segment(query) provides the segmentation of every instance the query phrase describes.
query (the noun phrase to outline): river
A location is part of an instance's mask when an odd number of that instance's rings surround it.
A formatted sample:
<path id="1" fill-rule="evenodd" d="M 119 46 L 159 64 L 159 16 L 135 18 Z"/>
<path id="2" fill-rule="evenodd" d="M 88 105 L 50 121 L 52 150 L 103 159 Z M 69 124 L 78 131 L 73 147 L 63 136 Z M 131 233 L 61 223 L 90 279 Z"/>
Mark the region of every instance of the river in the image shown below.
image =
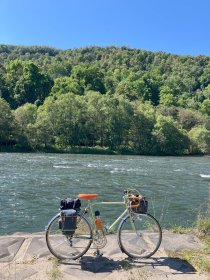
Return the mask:
<path id="1" fill-rule="evenodd" d="M 204 213 L 208 210 L 209 196 L 210 174 L 210 157 L 166 157 L 132 156 L 86 155 L 57 154 L 40 154 L 0 153 L 0 234 L 9 234 L 22 231 L 29 232 L 34 232 L 43 231 L 49 220 L 52 216 L 58 212 L 60 199 L 87 192 L 93 193 L 98 192 L 99 196 L 98 200 L 109 201 L 122 201 L 123 190 L 127 188 L 137 188 L 142 194 L 146 196 L 149 202 L 149 212 L 155 216 L 160 222 L 162 227 L 170 227 L 176 225 L 183 225 L 188 226 L 192 225 L 198 213 Z M 117 206 L 100 207 L 102 217 L 105 221 L 114 217 L 119 214 L 121 209 Z"/>

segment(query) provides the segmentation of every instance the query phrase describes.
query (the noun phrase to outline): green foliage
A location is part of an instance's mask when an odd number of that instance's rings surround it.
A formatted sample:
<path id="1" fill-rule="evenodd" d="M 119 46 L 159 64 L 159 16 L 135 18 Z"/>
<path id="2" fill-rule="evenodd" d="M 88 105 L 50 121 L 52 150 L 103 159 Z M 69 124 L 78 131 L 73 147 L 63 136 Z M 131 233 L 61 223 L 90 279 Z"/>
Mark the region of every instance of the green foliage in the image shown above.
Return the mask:
<path id="1" fill-rule="evenodd" d="M 210 100 L 209 99 L 205 99 L 207 100 L 204 100 L 202 104 L 200 106 L 200 110 L 202 113 L 207 115 L 210 116 Z"/>
<path id="2" fill-rule="evenodd" d="M 51 95 L 55 95 L 54 96 L 67 93 L 72 93 L 81 95 L 84 93 L 84 89 L 83 88 L 78 82 L 79 81 L 74 80 L 70 77 L 59 77 L 61 78 L 57 78 L 54 80 L 54 84 L 51 91 Z"/>
<path id="3" fill-rule="evenodd" d="M 210 218 L 206 216 L 201 215 L 199 214 L 196 221 L 196 226 L 197 234 L 201 237 L 203 237 L 210 236 Z"/>
<path id="4" fill-rule="evenodd" d="M 155 119 L 155 111 L 153 107 L 149 104 L 147 104 L 137 103 L 135 107 L 134 108 L 134 114 L 131 122 L 130 135 L 129 140 L 130 138 L 130 145 L 133 150 L 138 154 L 151 154 L 157 152 L 153 149 L 155 148 L 154 141 L 153 131 L 155 124 L 156 120 Z"/>
<path id="5" fill-rule="evenodd" d="M 71 76 L 73 80 L 75 80 L 82 86 L 84 90 L 88 91 L 89 90 L 97 91 L 101 93 L 105 93 L 105 87 L 103 82 L 104 76 L 103 72 L 100 69 L 100 68 L 94 65 L 89 65 L 91 66 L 84 64 L 80 64 L 82 65 L 78 65 L 73 68 Z"/>
<path id="6" fill-rule="evenodd" d="M 191 152 L 195 153 L 199 153 L 206 154 L 210 153 L 210 130 L 208 130 L 204 127 L 200 126 L 196 127 L 193 127 L 189 132 L 189 136 L 191 139 Z"/>
<path id="7" fill-rule="evenodd" d="M 0 145 L 9 145 L 10 142 L 14 140 L 14 134 L 13 136 L 14 128 L 14 121 L 10 107 L 8 103 L 2 98 L 0 98 Z"/>
<path id="8" fill-rule="evenodd" d="M 205 56 L 194 57 L 188 56 L 180 56 L 159 52 L 152 52 L 124 47 L 88 47 L 63 51 L 47 47 L 27 47 L 0 45 L 0 95 L 3 113 L 8 109 L 9 115 L 1 114 L 1 127 L 6 127 L 7 131 L 1 134 L 2 141 L 33 149 L 40 149 L 54 147 L 72 150 L 72 147 L 84 148 L 100 146 L 102 150 L 106 149 L 124 153 L 163 155 L 175 155 L 201 153 L 209 153 L 209 133 L 210 127 L 208 119 L 210 115 L 210 106 L 209 102 L 210 94 L 210 58 Z M 13 114 L 10 108 L 15 109 Z"/>
<path id="9" fill-rule="evenodd" d="M 31 125 L 32 126 L 35 124 L 37 116 L 37 109 L 36 105 L 28 103 L 27 103 L 22 106 L 18 108 L 14 111 L 14 115 L 17 126 L 16 130 L 18 134 L 19 142 L 24 146 L 32 145 L 33 141 L 33 137 L 31 129 Z"/>
<path id="10" fill-rule="evenodd" d="M 164 154 L 171 155 L 179 155 L 184 153 L 188 149 L 189 145 L 189 139 L 186 132 L 180 128 L 179 127 L 178 125 L 172 118 L 159 115 L 157 118 L 157 121 L 155 125 L 153 135 L 155 136 L 158 146 L 159 152 Z"/>
<path id="11" fill-rule="evenodd" d="M 204 216 L 200 214 L 199 213 L 196 220 L 195 225 L 193 228 L 189 228 L 177 227 L 173 228 L 172 231 L 178 233 L 190 233 L 194 234 L 200 238 L 204 246 L 200 249 L 195 250 L 191 250 L 177 251 L 173 253 L 169 253 L 169 256 L 179 258 L 186 261 L 192 265 L 197 271 L 202 272 L 210 272 L 210 264 L 209 260 L 210 248 L 210 220 L 208 216 Z"/>
<path id="12" fill-rule="evenodd" d="M 11 106 L 16 107 L 21 106 L 26 103 L 34 103 L 36 102 L 43 103 L 44 100 L 49 94 L 53 83 L 47 75 L 40 73 L 39 69 L 34 63 L 30 62 L 23 62 L 19 60 L 14 60 L 9 63 L 6 68 L 7 70 L 7 76 L 6 74 L 7 83 L 10 93 L 10 98 L 12 99 Z"/>
<path id="13" fill-rule="evenodd" d="M 173 233 L 183 234 L 192 233 L 192 228 L 188 228 L 178 225 L 174 225 L 176 226 L 172 226 L 174 227 L 170 229 Z"/>
<path id="14" fill-rule="evenodd" d="M 181 124 L 182 128 L 186 129 L 188 131 L 192 129 L 192 128 L 197 126 L 204 125 L 206 121 L 206 119 L 203 115 L 198 112 L 192 110 L 180 108 L 178 111 L 177 118 L 178 122 Z"/>
<path id="15" fill-rule="evenodd" d="M 167 106 L 175 106 L 177 102 L 176 98 L 173 93 L 171 89 L 167 86 L 162 86 L 160 90 L 160 101 L 159 103 L 164 105 Z"/>

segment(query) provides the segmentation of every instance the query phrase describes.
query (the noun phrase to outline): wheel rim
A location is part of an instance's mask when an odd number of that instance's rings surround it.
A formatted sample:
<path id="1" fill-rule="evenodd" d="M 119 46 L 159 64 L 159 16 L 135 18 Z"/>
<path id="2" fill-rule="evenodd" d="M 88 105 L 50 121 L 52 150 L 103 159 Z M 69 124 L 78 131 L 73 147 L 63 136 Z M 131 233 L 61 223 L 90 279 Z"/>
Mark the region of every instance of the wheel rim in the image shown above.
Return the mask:
<path id="1" fill-rule="evenodd" d="M 77 227 L 74 233 L 68 235 L 64 235 L 59 227 L 59 221 L 60 217 L 56 216 L 49 225 L 46 232 L 46 237 L 47 245 L 51 253 L 55 256 L 60 259 L 76 259 L 80 257 L 86 253 L 90 246 L 92 242 L 92 232 L 91 227 L 89 223 L 85 218 L 78 215 L 77 222 Z"/>
<path id="2" fill-rule="evenodd" d="M 138 258 L 147 258 L 153 255 L 158 249 L 160 245 L 162 238 L 162 232 L 160 226 L 158 222 L 152 215 L 148 214 L 133 214 L 132 218 L 128 215 L 125 220 L 121 224 L 119 230 L 118 237 L 119 245 L 124 253 L 131 257 Z M 130 220 L 132 219 L 133 225 Z"/>

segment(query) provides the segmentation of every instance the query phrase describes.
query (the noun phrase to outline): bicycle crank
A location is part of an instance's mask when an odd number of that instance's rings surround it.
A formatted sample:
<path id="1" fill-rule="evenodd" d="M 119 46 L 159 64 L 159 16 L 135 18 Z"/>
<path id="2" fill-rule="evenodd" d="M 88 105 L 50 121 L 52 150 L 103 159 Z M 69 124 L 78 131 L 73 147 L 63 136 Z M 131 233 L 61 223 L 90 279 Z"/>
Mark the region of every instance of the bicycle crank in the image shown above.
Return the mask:
<path id="1" fill-rule="evenodd" d="M 105 247 L 107 243 L 107 239 L 103 232 L 102 231 L 98 231 L 94 234 L 93 241 L 94 245 L 98 248 L 96 249 L 100 249 Z"/>

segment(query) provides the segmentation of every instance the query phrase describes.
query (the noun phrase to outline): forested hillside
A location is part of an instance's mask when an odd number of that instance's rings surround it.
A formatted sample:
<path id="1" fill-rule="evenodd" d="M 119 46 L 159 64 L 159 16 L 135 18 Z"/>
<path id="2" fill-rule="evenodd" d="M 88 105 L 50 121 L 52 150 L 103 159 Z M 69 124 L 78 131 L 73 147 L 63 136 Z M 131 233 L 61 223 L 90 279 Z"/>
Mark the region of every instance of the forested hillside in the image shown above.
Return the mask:
<path id="1" fill-rule="evenodd" d="M 124 47 L 90 47 L 66 50 L 65 51 L 51 48 L 38 46 L 28 47 L 0 45 L 0 150 L 31 150 L 82 151 L 96 149 L 103 152 L 110 151 L 122 153 L 161 155 L 210 154 L 210 57 L 204 56 L 181 56 L 160 52 L 152 52 Z"/>

